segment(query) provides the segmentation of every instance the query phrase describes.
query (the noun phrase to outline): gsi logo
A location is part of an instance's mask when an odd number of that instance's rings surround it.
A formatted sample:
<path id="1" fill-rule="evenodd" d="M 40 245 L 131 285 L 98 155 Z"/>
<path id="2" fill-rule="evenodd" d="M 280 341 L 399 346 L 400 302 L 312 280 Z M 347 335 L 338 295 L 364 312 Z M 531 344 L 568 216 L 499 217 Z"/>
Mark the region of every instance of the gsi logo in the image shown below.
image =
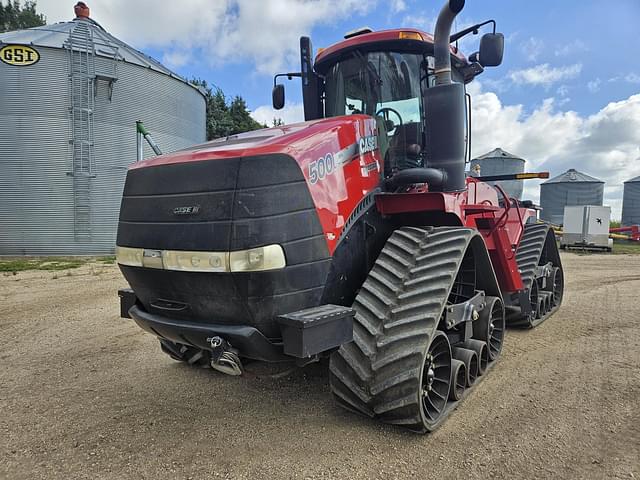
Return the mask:
<path id="1" fill-rule="evenodd" d="M 16 66 L 25 66 L 34 64 L 40 60 L 40 53 L 31 47 L 23 45 L 6 45 L 0 49 L 0 60 L 4 63 Z"/>

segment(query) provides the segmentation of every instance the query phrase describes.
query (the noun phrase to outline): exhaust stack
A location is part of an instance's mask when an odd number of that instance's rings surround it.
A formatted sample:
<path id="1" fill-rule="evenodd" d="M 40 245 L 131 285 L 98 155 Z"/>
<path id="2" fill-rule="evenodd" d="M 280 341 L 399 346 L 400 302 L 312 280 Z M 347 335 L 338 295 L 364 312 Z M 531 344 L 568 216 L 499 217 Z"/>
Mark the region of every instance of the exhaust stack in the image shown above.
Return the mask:
<path id="1" fill-rule="evenodd" d="M 440 12 L 436 23 L 434 35 L 434 46 L 436 85 L 451 84 L 451 79 L 450 42 L 451 30 L 454 20 L 457 15 L 464 8 L 465 0 L 450 0 L 443 7 Z"/>
<path id="2" fill-rule="evenodd" d="M 452 83 L 451 68 L 450 34 L 454 19 L 464 6 L 464 0 L 449 0 L 442 9 L 438 17 L 435 29 L 434 39 L 435 72 L 436 78 L 435 85 L 426 91 L 424 97 L 424 111 L 428 113 L 425 127 L 428 167 L 440 170 L 445 175 L 441 187 L 441 191 L 450 192 L 461 191 L 466 188 L 465 173 L 465 111 L 465 96 L 464 85 L 460 83 Z"/>

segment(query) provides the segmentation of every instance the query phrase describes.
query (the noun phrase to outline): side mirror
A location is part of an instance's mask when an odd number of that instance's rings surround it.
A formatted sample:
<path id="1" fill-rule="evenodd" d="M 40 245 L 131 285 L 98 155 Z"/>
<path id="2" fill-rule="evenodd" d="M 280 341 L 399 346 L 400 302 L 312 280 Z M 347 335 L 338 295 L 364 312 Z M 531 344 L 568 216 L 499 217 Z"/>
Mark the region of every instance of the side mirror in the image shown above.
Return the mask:
<path id="1" fill-rule="evenodd" d="M 504 37 L 502 33 L 488 33 L 483 35 L 480 42 L 479 56 L 479 63 L 484 67 L 491 67 L 498 66 L 502 63 L 504 48 Z"/>
<path id="2" fill-rule="evenodd" d="M 285 90 L 283 84 L 277 84 L 273 86 L 272 95 L 272 104 L 274 109 L 279 110 L 283 108 L 285 103 Z"/>

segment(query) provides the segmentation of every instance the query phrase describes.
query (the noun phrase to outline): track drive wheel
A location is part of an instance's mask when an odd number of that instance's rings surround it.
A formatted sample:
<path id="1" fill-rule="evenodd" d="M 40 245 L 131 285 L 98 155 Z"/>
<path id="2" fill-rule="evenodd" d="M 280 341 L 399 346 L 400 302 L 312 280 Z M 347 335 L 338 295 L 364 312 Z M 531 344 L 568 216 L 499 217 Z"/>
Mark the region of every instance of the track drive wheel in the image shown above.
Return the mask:
<path id="1" fill-rule="evenodd" d="M 178 343 L 174 343 L 164 339 L 160 339 L 161 350 L 173 359 L 177 361 L 184 362 L 192 366 L 207 368 L 210 366 L 210 357 L 209 352 L 193 347 Z"/>
<path id="2" fill-rule="evenodd" d="M 342 346 L 330 359 L 330 382 L 332 391 L 338 403 L 347 409 L 422 433 L 434 430 L 441 424 L 451 411 L 449 402 L 452 365 L 451 348 L 447 335 L 437 328 L 465 254 L 472 240 L 483 241 L 474 230 L 459 228 L 428 228 L 404 227 L 394 232 L 387 242 L 354 301 L 355 316 L 353 331 L 354 341 Z"/>

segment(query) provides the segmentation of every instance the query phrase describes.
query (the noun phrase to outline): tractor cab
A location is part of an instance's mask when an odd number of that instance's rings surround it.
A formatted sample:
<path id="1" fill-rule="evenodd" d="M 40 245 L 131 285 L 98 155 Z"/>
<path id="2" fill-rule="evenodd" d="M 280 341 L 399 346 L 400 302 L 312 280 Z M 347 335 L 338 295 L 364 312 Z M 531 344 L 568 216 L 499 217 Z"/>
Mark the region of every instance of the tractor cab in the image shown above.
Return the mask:
<path id="1" fill-rule="evenodd" d="M 436 74 L 433 36 L 415 29 L 389 30 L 374 32 L 367 28 L 347 33 L 343 41 L 319 51 L 313 64 L 311 60 L 311 43 L 308 37 L 301 37 L 301 72 L 275 75 L 274 83 L 273 107 L 277 109 L 284 107 L 284 86 L 275 82 L 279 76 L 301 77 L 306 120 L 357 114 L 365 114 L 375 118 L 378 126 L 378 145 L 384 161 L 384 175 L 387 179 L 400 170 L 426 167 L 428 154 L 426 128 L 430 118 L 425 102 L 426 92 L 436 85 Z M 450 48 L 451 64 L 451 81 L 463 86 L 483 71 L 483 65 L 497 65 L 501 62 L 503 36 L 494 32 L 483 36 L 480 51 L 468 59 L 454 47 Z M 463 111 L 465 146 L 470 138 L 468 130 L 470 110 L 468 102 L 462 105 Z M 477 33 L 480 24 L 452 36 L 458 38 L 468 33 Z M 466 155 L 471 153 L 466 147 Z"/>
<path id="2" fill-rule="evenodd" d="M 416 53 L 396 51 L 367 51 L 354 50 L 327 67 L 324 76 L 324 95 L 325 116 L 330 117 L 354 114 L 365 114 L 376 118 L 379 132 L 378 141 L 387 169 L 385 176 L 391 175 L 393 169 L 400 169 L 423 166 L 422 152 L 424 115 L 422 101 L 422 91 L 428 88 L 429 76 L 421 74 L 425 71 L 424 63 L 428 70 L 429 58 L 433 66 L 433 58 Z"/>

